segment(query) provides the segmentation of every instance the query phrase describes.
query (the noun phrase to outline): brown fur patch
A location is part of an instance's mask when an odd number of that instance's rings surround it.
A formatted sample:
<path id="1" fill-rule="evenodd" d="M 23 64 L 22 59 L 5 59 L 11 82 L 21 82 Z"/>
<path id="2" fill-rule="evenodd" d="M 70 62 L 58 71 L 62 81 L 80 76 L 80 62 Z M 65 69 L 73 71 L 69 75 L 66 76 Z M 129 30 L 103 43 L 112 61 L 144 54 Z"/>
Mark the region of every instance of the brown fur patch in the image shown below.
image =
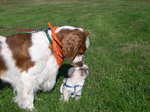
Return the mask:
<path id="1" fill-rule="evenodd" d="M 65 57 L 66 58 L 72 58 L 72 59 L 76 56 L 82 54 L 84 54 L 85 50 L 86 52 L 86 47 L 85 43 L 87 35 L 87 33 L 85 32 L 83 32 L 77 29 L 71 30 L 67 29 L 63 29 L 65 30 L 60 30 L 62 31 L 58 32 L 58 36 L 60 40 L 62 43 L 63 49 L 62 47 L 63 53 L 63 54 Z"/>
<path id="2" fill-rule="evenodd" d="M 81 66 L 79 67 L 83 66 L 83 62 L 81 60 L 80 62 L 74 63 L 73 62 L 73 66 Z"/>
<path id="3" fill-rule="evenodd" d="M 5 62 L 3 59 L 3 57 L 1 55 L 1 41 L 0 44 L 0 75 L 1 77 L 2 73 L 6 71 L 7 69 Z"/>
<path id="4" fill-rule="evenodd" d="M 34 66 L 34 61 L 33 63 L 29 54 L 29 48 L 31 47 L 32 43 L 31 38 L 31 34 L 25 33 L 23 34 L 17 34 L 9 36 L 8 36 L 6 41 L 9 47 L 10 48 L 13 55 L 13 59 L 14 58 L 16 62 L 16 66 L 22 70 L 20 71 L 27 71 L 30 67 Z"/>

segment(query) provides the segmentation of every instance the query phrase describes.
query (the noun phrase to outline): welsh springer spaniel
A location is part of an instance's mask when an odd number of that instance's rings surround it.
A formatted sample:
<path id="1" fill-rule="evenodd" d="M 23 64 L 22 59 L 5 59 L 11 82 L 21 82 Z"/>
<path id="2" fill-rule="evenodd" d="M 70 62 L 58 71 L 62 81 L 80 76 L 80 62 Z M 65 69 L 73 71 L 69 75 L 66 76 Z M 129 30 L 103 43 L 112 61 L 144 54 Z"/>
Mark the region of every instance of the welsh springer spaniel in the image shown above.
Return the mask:
<path id="1" fill-rule="evenodd" d="M 0 79 L 11 84 L 14 90 L 17 94 L 14 100 L 21 108 L 32 110 L 34 107 L 33 100 L 34 102 L 34 94 L 39 90 L 47 91 L 51 90 L 54 86 L 56 81 L 57 73 L 58 75 L 59 64 L 58 64 L 52 48 L 50 47 L 51 45 L 48 39 L 47 35 L 48 33 L 51 40 L 52 38 L 52 32 L 49 28 L 46 33 L 45 31 L 40 31 L 28 33 L 14 34 L 14 35 L 3 37 L 5 36 L 0 36 Z M 57 35 L 58 39 L 61 42 L 62 46 L 61 50 L 62 48 L 63 57 L 66 58 L 71 58 L 72 60 L 72 64 L 78 66 L 82 65 L 83 57 L 84 54 L 89 45 L 89 41 L 88 34 L 84 29 L 71 26 L 61 26 L 54 31 Z"/>

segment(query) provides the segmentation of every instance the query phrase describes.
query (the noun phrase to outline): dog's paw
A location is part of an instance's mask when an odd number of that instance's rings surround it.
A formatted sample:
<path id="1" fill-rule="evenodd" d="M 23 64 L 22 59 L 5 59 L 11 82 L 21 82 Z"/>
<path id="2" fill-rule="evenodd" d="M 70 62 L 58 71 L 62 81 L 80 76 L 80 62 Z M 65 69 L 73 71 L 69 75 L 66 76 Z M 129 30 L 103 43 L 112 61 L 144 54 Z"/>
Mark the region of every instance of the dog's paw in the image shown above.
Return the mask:
<path id="1" fill-rule="evenodd" d="M 82 96 L 75 96 L 75 100 L 79 100 L 81 97 Z"/>
<path id="2" fill-rule="evenodd" d="M 25 103 L 20 103 L 18 104 L 19 106 L 20 107 L 27 110 L 31 111 L 35 109 L 34 108 L 33 104 Z"/>
<path id="3" fill-rule="evenodd" d="M 32 111 L 34 108 L 34 106 L 32 102 L 28 100 L 22 99 L 16 96 L 16 97 L 13 98 L 13 101 L 18 104 L 19 107 L 27 110 Z"/>
<path id="4" fill-rule="evenodd" d="M 62 100 L 66 103 L 69 102 L 69 98 L 65 98 Z"/>

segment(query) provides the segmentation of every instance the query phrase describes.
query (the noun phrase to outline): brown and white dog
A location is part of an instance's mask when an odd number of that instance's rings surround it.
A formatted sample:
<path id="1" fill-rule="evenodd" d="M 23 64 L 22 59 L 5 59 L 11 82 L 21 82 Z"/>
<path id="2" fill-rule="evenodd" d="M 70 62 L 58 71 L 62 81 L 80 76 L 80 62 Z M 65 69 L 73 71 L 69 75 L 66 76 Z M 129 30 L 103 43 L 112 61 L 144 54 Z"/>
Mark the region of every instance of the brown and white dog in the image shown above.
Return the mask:
<path id="1" fill-rule="evenodd" d="M 53 53 L 53 51 L 50 46 L 49 40 L 47 38 L 45 31 L 39 31 L 35 32 L 29 33 L 16 34 L 9 36 L 3 37 L 5 36 L 0 36 L 0 79 L 11 84 L 14 90 L 17 94 L 14 100 L 21 108 L 32 110 L 34 107 L 33 100 L 34 102 L 34 95 L 37 90 L 49 91 L 50 90 L 54 87 L 56 80 L 56 79 L 58 72 L 59 66 Z M 81 28 L 79 28 L 71 26 L 62 26 L 56 29 L 55 33 L 57 34 L 58 38 L 62 44 L 62 50 L 64 58 L 71 58 L 74 60 L 71 62 L 77 65 L 83 64 L 82 63 L 84 53 L 88 47 L 89 46 L 89 42 L 88 33 Z M 52 38 L 51 34 L 52 34 L 51 30 L 47 30 L 50 35 L 50 38 Z"/>

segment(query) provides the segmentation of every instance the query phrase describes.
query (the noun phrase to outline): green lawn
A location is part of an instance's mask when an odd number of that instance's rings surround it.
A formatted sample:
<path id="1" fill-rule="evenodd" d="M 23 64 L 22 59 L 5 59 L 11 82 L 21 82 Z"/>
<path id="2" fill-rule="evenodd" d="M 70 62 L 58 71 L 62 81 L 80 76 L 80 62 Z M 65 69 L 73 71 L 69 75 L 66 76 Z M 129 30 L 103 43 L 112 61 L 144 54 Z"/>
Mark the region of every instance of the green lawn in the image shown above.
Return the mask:
<path id="1" fill-rule="evenodd" d="M 10 2 L 0 3 L 0 26 L 8 26 L 22 28 L 36 28 L 38 29 L 46 27 L 48 21 L 51 21 L 57 25 L 73 25 L 82 27 L 88 30 L 91 34 L 91 46 L 86 55 L 86 62 L 89 66 L 90 70 L 90 75 L 87 79 L 85 85 L 82 98 L 78 101 L 71 99 L 67 104 L 59 101 L 60 94 L 59 89 L 63 79 L 63 72 L 60 73 L 60 76 L 53 91 L 49 92 L 38 92 L 38 93 L 35 99 L 35 112 L 150 112 L 150 0 L 48 0 L 12 0 L 7 0 Z M 12 100 L 13 94 L 12 87 L 0 85 L 0 112 L 25 112 L 25 110 L 20 109 Z M 8 31 L 0 29 L 0 35 L 6 35 L 17 32 L 10 30 Z"/>

